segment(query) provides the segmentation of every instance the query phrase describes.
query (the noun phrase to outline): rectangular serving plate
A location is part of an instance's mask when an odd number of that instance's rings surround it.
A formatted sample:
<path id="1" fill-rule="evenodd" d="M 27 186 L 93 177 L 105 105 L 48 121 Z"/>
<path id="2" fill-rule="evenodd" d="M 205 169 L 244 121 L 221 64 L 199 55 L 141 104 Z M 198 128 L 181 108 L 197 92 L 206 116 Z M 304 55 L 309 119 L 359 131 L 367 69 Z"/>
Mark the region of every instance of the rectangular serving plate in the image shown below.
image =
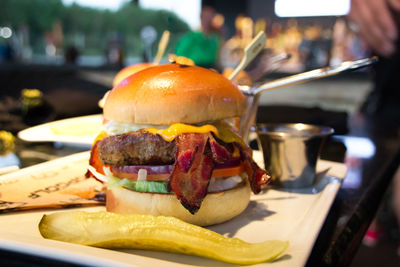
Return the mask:
<path id="1" fill-rule="evenodd" d="M 260 242 L 268 240 L 288 240 L 290 244 L 284 256 L 272 263 L 276 266 L 304 266 L 310 253 L 327 214 L 345 176 L 347 169 L 344 164 L 329 161 L 319 160 L 317 166 L 319 182 L 311 188 L 295 189 L 270 189 L 257 195 L 253 195 L 247 208 L 242 214 L 228 222 L 207 228 L 229 237 L 236 237 L 248 242 Z M 232 266 L 229 264 L 195 256 L 184 255 L 162 252 L 138 250 L 116 250 L 96 248 L 51 240 L 44 239 L 39 233 L 38 224 L 43 215 L 58 211 L 70 211 L 71 209 L 53 209 L 49 210 L 37 210 L 6 213 L 0 216 L 0 248 L 17 252 L 40 256 L 71 263 L 100 266 L 186 266 L 190 265 L 201 266 Z M 57 169 L 69 167 L 70 171 L 65 173 L 68 180 L 72 175 L 82 175 L 85 171 L 84 167 L 89 157 L 89 152 L 83 152 L 23 169 L 11 174 L 0 176 L 0 181 L 8 181 L 25 174 L 40 175 Z M 81 210 L 92 211 L 105 210 L 104 206 L 95 207 L 79 208 Z M 257 162 L 262 166 L 262 154 L 256 152 L 254 156 Z"/>

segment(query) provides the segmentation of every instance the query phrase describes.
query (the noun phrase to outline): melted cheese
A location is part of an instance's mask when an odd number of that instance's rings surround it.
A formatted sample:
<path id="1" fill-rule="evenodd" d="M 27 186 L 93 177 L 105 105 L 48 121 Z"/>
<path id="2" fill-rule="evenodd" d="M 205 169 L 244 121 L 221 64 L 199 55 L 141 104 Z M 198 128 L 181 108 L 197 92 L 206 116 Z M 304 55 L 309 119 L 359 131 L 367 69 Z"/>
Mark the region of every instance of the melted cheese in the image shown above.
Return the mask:
<path id="1" fill-rule="evenodd" d="M 99 133 L 94 140 L 93 143 L 94 144 L 98 141 L 100 141 L 106 137 L 107 137 L 109 136 L 107 132 L 104 131 L 100 131 Z"/>
<path id="2" fill-rule="evenodd" d="M 120 123 L 111 121 L 104 125 L 103 126 L 103 130 L 94 141 L 98 141 L 108 136 L 123 134 L 128 132 L 132 132 L 140 130 L 144 130 L 153 134 L 158 134 L 165 140 L 169 142 L 174 140 L 178 135 L 185 133 L 205 133 L 212 132 L 219 138 L 225 142 L 228 143 L 236 142 L 241 143 L 243 142 L 239 136 L 237 135 L 229 124 L 223 121 L 218 121 L 211 124 L 199 125 L 200 126 L 178 123 L 170 125 L 156 125 L 136 124 Z"/>
<path id="3" fill-rule="evenodd" d="M 207 125 L 200 126 L 196 126 L 178 123 L 177 124 L 173 124 L 169 127 L 166 129 L 147 128 L 145 129 L 144 130 L 149 132 L 153 134 L 157 134 L 159 135 L 165 140 L 169 142 L 173 140 L 179 135 L 185 133 L 205 133 L 212 132 L 218 136 L 218 131 L 216 127 L 212 125 L 207 124 Z"/>

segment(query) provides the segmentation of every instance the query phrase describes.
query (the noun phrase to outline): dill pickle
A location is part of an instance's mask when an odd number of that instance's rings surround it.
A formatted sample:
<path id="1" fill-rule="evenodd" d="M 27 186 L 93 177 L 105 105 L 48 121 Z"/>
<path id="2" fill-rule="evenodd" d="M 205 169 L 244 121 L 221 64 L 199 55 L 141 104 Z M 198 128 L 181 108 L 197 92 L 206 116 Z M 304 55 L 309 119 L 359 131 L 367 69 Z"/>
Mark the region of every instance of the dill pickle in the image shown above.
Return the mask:
<path id="1" fill-rule="evenodd" d="M 236 238 L 229 238 L 207 229 L 187 223 L 173 217 L 145 215 L 125 215 L 106 212 L 93 212 L 74 211 L 70 212 L 58 212 L 43 216 L 39 224 L 39 231 L 44 238 L 104 248 L 116 248 L 147 249 L 179 253 L 200 256 L 231 263 L 240 264 L 254 264 L 273 260 L 282 255 L 288 246 L 288 242 L 275 240 L 258 243 L 248 243 Z"/>

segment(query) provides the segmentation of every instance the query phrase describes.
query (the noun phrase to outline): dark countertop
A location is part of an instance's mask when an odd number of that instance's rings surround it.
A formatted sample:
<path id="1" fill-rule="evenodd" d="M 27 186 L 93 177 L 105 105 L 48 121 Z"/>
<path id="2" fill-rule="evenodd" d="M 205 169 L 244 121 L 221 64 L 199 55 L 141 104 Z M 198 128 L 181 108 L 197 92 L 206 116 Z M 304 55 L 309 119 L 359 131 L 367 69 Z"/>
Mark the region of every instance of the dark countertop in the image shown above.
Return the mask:
<path id="1" fill-rule="evenodd" d="M 354 183 L 344 183 L 339 191 L 313 249 L 307 265 L 312 266 L 346 266 L 350 264 L 361 243 L 363 237 L 375 215 L 383 198 L 400 163 L 400 143 L 398 127 L 394 122 L 383 117 L 364 117 L 357 115 L 349 118 L 349 132 L 342 141 L 353 137 L 362 137 L 358 139 L 370 142 L 375 149 L 371 154 L 363 156 L 352 155 L 347 153 L 345 160 L 349 169 L 346 179 L 356 178 Z M 363 144 L 354 147 L 360 151 L 365 148 Z"/>
<path id="2" fill-rule="evenodd" d="M 317 239 L 306 266 L 346 266 L 350 264 L 361 243 L 364 235 L 376 213 L 383 198 L 400 163 L 400 135 L 398 118 L 387 116 L 369 116 L 358 114 L 349 115 L 343 112 L 335 112 L 323 110 L 317 107 L 309 108 L 285 106 L 261 106 L 258 111 L 257 122 L 299 122 L 330 126 L 335 129 L 335 135 L 326 143 L 321 155 L 321 159 L 343 162 L 348 166 L 348 173 L 345 180 L 338 193 Z"/>

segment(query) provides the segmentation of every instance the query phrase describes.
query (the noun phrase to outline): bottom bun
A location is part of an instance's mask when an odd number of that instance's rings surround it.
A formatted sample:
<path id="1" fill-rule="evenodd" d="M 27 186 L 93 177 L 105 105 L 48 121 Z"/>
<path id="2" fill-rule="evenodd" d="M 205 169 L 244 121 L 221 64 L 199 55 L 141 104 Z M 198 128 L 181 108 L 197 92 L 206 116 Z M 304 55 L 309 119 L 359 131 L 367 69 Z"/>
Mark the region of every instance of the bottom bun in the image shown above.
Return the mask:
<path id="1" fill-rule="evenodd" d="M 229 190 L 221 192 L 208 193 L 203 202 L 198 212 L 193 215 L 183 207 L 174 194 L 144 193 L 130 190 L 120 187 L 108 189 L 106 197 L 106 209 L 110 212 L 125 214 L 145 214 L 169 216 L 173 216 L 187 222 L 201 226 L 206 226 L 221 223 L 231 219 L 243 212 L 250 200 L 250 188 L 247 182 Z"/>

